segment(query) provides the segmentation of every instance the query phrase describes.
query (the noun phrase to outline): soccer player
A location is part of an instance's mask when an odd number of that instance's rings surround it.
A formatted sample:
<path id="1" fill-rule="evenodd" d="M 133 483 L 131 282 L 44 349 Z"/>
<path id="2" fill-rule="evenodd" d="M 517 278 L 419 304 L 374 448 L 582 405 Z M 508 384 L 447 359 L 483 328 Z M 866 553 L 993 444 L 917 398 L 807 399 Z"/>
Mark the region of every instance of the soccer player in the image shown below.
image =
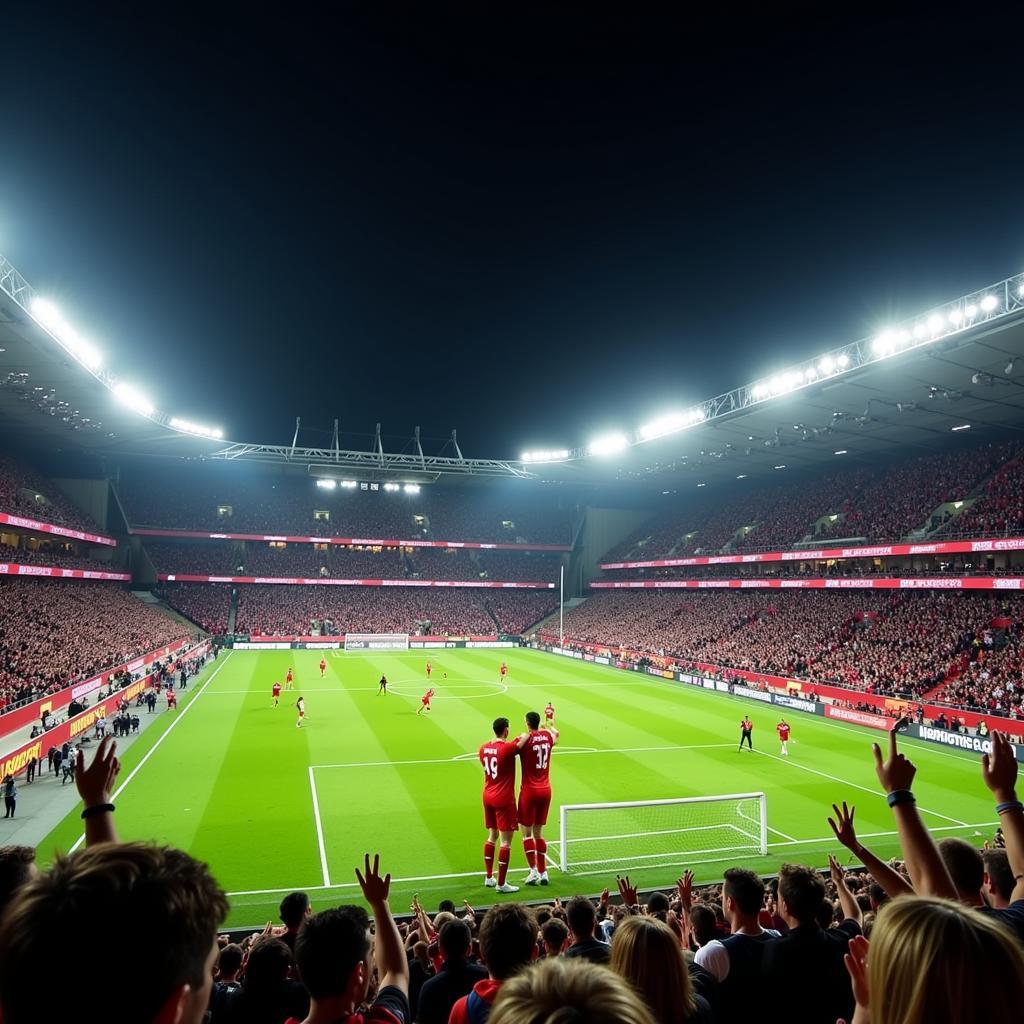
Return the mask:
<path id="1" fill-rule="evenodd" d="M 323 678 L 325 675 L 327 665 L 325 660 L 326 659 L 322 657 L 319 664 L 321 678 Z"/>
<path id="2" fill-rule="evenodd" d="M 781 745 L 781 754 L 788 757 L 788 742 L 790 731 L 790 725 L 782 718 L 776 728 Z"/>
<path id="3" fill-rule="evenodd" d="M 288 667 L 286 675 L 286 688 L 291 690 L 293 686 L 293 671 L 291 667 Z"/>
<path id="4" fill-rule="evenodd" d="M 296 727 L 300 727 L 305 716 L 305 710 L 304 699 L 300 696 L 296 702 L 295 706 L 298 711 L 298 717 Z"/>
<path id="5" fill-rule="evenodd" d="M 739 750 L 741 752 L 745 741 L 752 752 L 752 734 L 753 724 L 748 715 L 745 715 L 741 722 L 741 737 Z"/>
<path id="6" fill-rule="evenodd" d="M 176 703 L 177 699 L 176 694 L 171 686 L 168 686 L 166 693 L 167 710 L 176 709 Z"/>
<path id="7" fill-rule="evenodd" d="M 527 734 L 520 738 L 522 745 L 518 752 L 521 763 L 521 780 L 518 807 L 518 822 L 523 828 L 523 847 L 530 870 L 525 881 L 526 885 L 549 885 L 546 861 L 547 842 L 542 838 L 542 828 L 546 824 L 551 800 L 550 763 L 553 746 L 558 742 L 558 731 L 550 724 L 541 730 L 539 713 L 531 711 L 526 716 Z"/>
<path id="8" fill-rule="evenodd" d="M 506 677 L 508 671 L 507 666 L 503 660 L 500 665 L 499 674 L 500 672 L 500 680 L 503 684 Z"/>
<path id="9" fill-rule="evenodd" d="M 273 705 L 275 708 L 279 706 L 279 701 L 282 688 L 281 684 L 279 682 L 275 682 L 272 687 L 272 695 Z"/>
<path id="10" fill-rule="evenodd" d="M 432 670 L 432 666 L 430 661 L 428 660 L 425 667 L 427 678 L 429 682 Z"/>
<path id="11" fill-rule="evenodd" d="M 383 694 L 387 695 L 387 688 L 388 682 L 386 676 L 383 673 L 379 681 L 379 685 L 377 695 Z"/>
<path id="12" fill-rule="evenodd" d="M 428 712 L 431 710 L 430 706 L 430 702 L 435 693 L 435 689 L 431 688 L 426 691 L 426 692 L 421 699 L 421 706 L 417 712 L 417 716 L 425 710 Z"/>
<path id="13" fill-rule="evenodd" d="M 555 715 L 553 704 L 549 701 L 545 709 L 545 719 L 546 723 L 553 723 Z"/>
<path id="14" fill-rule="evenodd" d="M 485 885 L 501 893 L 517 892 L 519 887 L 506 882 L 510 858 L 512 835 L 517 827 L 517 812 L 515 796 L 516 755 L 527 737 L 521 737 L 515 741 L 508 741 L 509 719 L 502 717 L 493 722 L 494 739 L 481 745 L 478 756 L 484 771 L 483 805 L 487 838 L 484 845 Z M 495 841 L 498 841 L 498 878 L 494 878 Z"/>

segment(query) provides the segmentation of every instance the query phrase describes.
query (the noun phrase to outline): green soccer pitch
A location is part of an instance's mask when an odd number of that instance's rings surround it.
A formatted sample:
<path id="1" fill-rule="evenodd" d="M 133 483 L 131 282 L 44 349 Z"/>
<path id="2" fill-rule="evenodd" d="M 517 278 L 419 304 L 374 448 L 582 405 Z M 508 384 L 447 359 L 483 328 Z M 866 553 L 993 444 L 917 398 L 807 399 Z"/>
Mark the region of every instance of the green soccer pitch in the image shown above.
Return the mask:
<path id="1" fill-rule="evenodd" d="M 656 839 L 636 837 L 637 863 L 661 864 L 627 872 L 642 888 L 669 887 L 688 865 L 695 867 L 697 883 L 713 881 L 737 861 L 767 874 L 789 859 L 826 867 L 828 851 L 841 852 L 826 822 L 833 800 L 856 803 L 859 836 L 885 857 L 897 854 L 892 817 L 875 778 L 870 744 L 885 734 L 792 711 L 790 757 L 781 758 L 774 730 L 780 709 L 643 675 L 526 650 L 483 649 L 357 654 L 326 652 L 326 677 L 319 677 L 320 650 L 223 653 L 181 696 L 178 712 L 164 712 L 124 756 L 117 797 L 117 826 L 122 837 L 176 844 L 209 863 L 231 899 L 230 925 L 257 925 L 274 918 L 282 895 L 297 888 L 310 892 L 315 908 L 359 899 L 353 871 L 364 851 L 380 851 L 384 868 L 393 874 L 393 907 L 403 912 L 417 891 L 429 909 L 443 898 L 485 904 L 496 898 L 483 884 L 482 772 L 474 754 L 499 715 L 510 718 L 513 735 L 522 730 L 525 713 L 553 702 L 561 738 L 552 760 L 553 805 L 546 836 L 558 840 L 559 804 L 643 800 L 765 791 L 767 798 L 770 855 L 702 855 L 668 860 L 649 856 Z M 996 825 L 976 756 L 904 739 L 900 743 L 919 766 L 915 790 L 925 821 L 938 834 L 988 839 Z M 522 887 L 514 898 L 537 899 L 614 889 L 617 866 L 560 874 L 554 845 L 549 888 Z M 71 848 L 82 833 L 77 809 L 39 845 L 42 857 Z M 433 664 L 434 710 L 417 717 L 428 656 Z M 744 712 L 753 718 L 755 752 L 738 752 L 738 723 Z M 274 709 L 270 686 L 294 668 L 297 682 Z M 518 834 L 508 880 L 521 885 L 527 867 Z M 293 704 L 301 694 L 308 714 L 300 729 Z M 382 671 L 392 686 L 386 698 L 376 693 Z M 498 680 L 503 657 L 510 668 L 505 685 Z"/>

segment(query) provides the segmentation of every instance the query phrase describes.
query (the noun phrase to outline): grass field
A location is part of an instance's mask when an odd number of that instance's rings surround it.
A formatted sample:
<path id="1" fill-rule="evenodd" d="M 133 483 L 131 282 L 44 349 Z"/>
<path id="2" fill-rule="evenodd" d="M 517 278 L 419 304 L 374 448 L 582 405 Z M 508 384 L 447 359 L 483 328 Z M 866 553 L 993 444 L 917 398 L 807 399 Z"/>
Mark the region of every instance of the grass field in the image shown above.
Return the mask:
<path id="1" fill-rule="evenodd" d="M 504 714 L 518 732 L 525 713 L 553 701 L 562 738 L 552 766 L 554 801 L 546 835 L 558 840 L 558 805 L 761 791 L 768 795 L 769 856 L 744 858 L 746 865 L 768 873 L 789 858 L 823 867 L 837 846 L 825 821 L 834 800 L 856 803 L 859 834 L 886 856 L 896 854 L 892 818 L 875 780 L 869 744 L 883 734 L 793 712 L 790 756 L 782 759 L 774 733 L 778 709 L 641 675 L 526 650 L 444 650 L 431 655 L 437 692 L 431 715 L 415 715 L 425 683 L 423 653 L 327 654 L 327 677 L 319 678 L 320 651 L 237 652 L 224 656 L 184 693 L 178 712 L 166 712 L 126 754 L 116 801 L 121 837 L 173 843 L 209 862 L 232 899 L 231 925 L 258 924 L 274 917 L 282 892 L 309 890 L 316 908 L 357 899 L 353 869 L 364 850 L 379 851 L 395 879 L 393 905 L 403 911 L 416 891 L 429 908 L 445 897 L 484 904 L 494 897 L 483 885 L 481 771 L 474 752 L 491 734 L 491 721 Z M 994 829 L 994 813 L 974 756 L 906 740 L 919 769 L 915 790 L 927 824 L 941 834 L 988 838 Z M 614 886 L 615 869 L 565 876 L 552 869 L 550 888 L 522 888 L 516 899 L 564 896 Z M 70 849 L 82 832 L 76 810 L 40 846 L 41 854 Z M 688 864 L 661 863 L 629 874 L 644 887 L 669 886 Z M 697 882 L 716 880 L 738 857 L 694 856 Z M 737 752 L 738 720 L 747 711 L 755 722 L 755 754 Z M 297 687 L 272 708 L 269 687 L 294 664 Z M 527 866 L 517 837 L 509 880 L 520 884 Z M 307 722 L 297 730 L 293 701 L 300 693 L 306 700 Z M 393 688 L 386 698 L 377 695 L 377 680 L 385 671 Z M 497 677 L 502 656 L 510 666 L 506 690 Z M 638 855 L 656 848 L 643 838 L 635 840 Z"/>

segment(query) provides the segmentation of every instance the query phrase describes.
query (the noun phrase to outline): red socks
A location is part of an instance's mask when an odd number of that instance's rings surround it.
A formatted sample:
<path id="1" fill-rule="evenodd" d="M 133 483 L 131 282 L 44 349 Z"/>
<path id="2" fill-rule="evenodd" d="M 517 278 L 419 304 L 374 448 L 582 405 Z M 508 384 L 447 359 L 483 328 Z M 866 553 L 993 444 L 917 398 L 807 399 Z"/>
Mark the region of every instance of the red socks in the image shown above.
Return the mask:
<path id="1" fill-rule="evenodd" d="M 484 845 L 484 857 L 486 877 L 490 878 L 493 873 L 495 846 L 492 842 L 488 841 Z"/>
<path id="2" fill-rule="evenodd" d="M 500 846 L 498 854 L 498 885 L 502 887 L 505 883 L 509 864 L 511 850 L 509 846 Z"/>
<path id="3" fill-rule="evenodd" d="M 536 840 L 532 837 L 527 837 L 523 836 L 523 845 L 526 858 L 528 865 L 531 869 L 535 869 L 536 858 L 535 854 L 536 846 Z"/>
<path id="4" fill-rule="evenodd" d="M 536 846 L 536 869 L 539 873 L 544 874 L 546 870 L 546 860 L 547 842 L 542 837 L 535 840 Z"/>

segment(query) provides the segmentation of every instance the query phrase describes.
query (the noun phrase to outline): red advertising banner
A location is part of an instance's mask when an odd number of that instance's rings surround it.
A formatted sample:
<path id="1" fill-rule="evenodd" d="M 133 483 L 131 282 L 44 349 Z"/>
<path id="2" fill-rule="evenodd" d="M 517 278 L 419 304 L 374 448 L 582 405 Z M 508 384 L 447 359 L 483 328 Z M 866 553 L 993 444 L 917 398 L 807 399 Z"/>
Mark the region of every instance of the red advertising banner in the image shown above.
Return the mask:
<path id="1" fill-rule="evenodd" d="M 7 735 L 26 725 L 39 721 L 45 706 L 55 712 L 66 706 L 74 699 L 96 692 L 104 686 L 112 675 L 123 670 L 134 672 L 154 662 L 177 653 L 188 641 L 183 639 L 151 651 L 128 663 L 116 666 L 88 679 L 79 682 L 55 693 L 46 695 L 32 702 L 0 715 L 0 733 Z"/>
<path id="2" fill-rule="evenodd" d="M 884 731 L 891 732 L 895 725 L 897 720 L 886 716 L 873 714 L 832 705 L 825 705 L 824 712 L 826 717 L 878 729 Z"/>
<path id="3" fill-rule="evenodd" d="M 991 553 L 1024 550 L 1024 537 L 866 546 L 726 555 L 698 556 L 652 560 L 602 563 L 600 569 L 649 568 L 680 566 L 692 566 L 829 559 L 972 553 Z"/>
<path id="4" fill-rule="evenodd" d="M 34 565 L 25 565 L 9 563 L 0 563 L 0 575 L 9 575 L 96 580 L 130 582 L 131 574 L 92 570 L 70 569 L 64 568 Z"/>
<path id="5" fill-rule="evenodd" d="M 909 577 L 798 578 L 794 579 L 764 578 L 760 579 L 597 581 L 590 584 L 591 589 L 844 589 L 1003 590 L 1024 590 L 1024 576 L 964 576 L 959 577 Z"/>
<path id="6" fill-rule="evenodd" d="M 136 535 L 175 538 L 212 539 L 297 543 L 316 543 L 346 546 L 381 547 L 442 548 L 459 548 L 489 550 L 508 550 L 564 552 L 572 550 L 570 545 L 503 543 L 491 542 L 384 539 L 293 535 L 277 535 L 160 529 L 141 527 L 130 527 L 130 532 Z"/>
<path id="7" fill-rule="evenodd" d="M 190 582 L 248 584 L 315 585 L 381 587 L 483 588 L 500 589 L 555 589 L 556 584 L 542 581 L 528 582 L 472 581 L 360 579 L 313 578 L 260 577 L 237 576 L 216 576 L 181 574 L 158 574 L 160 582 Z"/>
<path id="8" fill-rule="evenodd" d="M 117 545 L 117 541 L 113 538 L 59 526 L 21 516 L 0 512 L 0 525 L 7 525 L 79 540 L 113 547 Z"/>
<path id="9" fill-rule="evenodd" d="M 327 640 L 335 641 L 343 644 L 345 640 L 345 634 L 341 634 L 329 636 L 293 635 L 284 636 L 255 634 L 248 637 L 250 643 L 292 642 L 299 643 L 312 643 Z M 410 640 L 421 641 L 453 641 L 476 642 L 492 642 L 498 639 L 497 634 L 464 636 L 460 635 L 430 635 L 422 636 L 410 634 Z"/>

